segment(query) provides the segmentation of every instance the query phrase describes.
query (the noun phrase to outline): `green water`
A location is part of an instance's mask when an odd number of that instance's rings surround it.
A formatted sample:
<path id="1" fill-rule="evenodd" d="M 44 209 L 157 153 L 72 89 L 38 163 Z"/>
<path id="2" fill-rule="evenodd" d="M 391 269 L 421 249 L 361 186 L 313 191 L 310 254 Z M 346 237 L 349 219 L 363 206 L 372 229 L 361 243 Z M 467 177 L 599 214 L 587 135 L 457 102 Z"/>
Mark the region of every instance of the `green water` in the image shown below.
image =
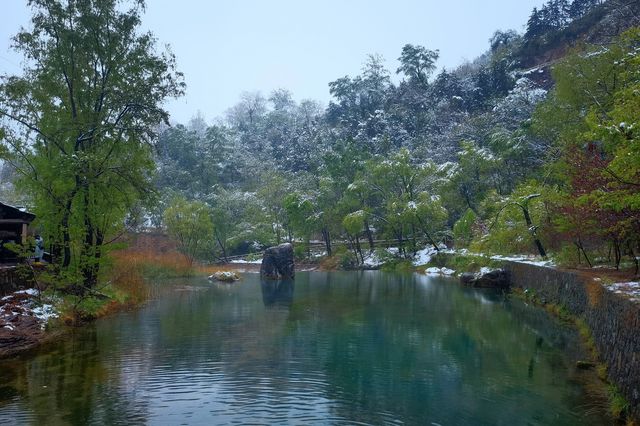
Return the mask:
<path id="1" fill-rule="evenodd" d="M 294 283 L 261 283 L 257 275 L 246 274 L 243 281 L 231 286 L 211 284 L 202 278 L 163 284 L 161 295 L 142 309 L 105 318 L 64 338 L 61 342 L 17 358 L 0 361 L 0 424 L 355 424 L 478 425 L 586 425 L 607 423 L 595 401 L 592 373 L 575 370 L 575 362 L 581 355 L 576 333 L 554 321 L 538 309 L 496 293 L 462 288 L 452 279 L 374 272 L 326 273 L 299 273 Z"/>

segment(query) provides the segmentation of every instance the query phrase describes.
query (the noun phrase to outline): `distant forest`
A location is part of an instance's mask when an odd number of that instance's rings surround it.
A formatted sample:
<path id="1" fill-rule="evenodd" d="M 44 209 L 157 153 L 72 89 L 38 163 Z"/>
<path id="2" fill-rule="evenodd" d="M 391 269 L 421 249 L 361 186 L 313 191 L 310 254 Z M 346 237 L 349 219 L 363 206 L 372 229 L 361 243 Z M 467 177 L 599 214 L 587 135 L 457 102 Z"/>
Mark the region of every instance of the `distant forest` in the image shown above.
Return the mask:
<path id="1" fill-rule="evenodd" d="M 398 54 L 399 69 L 387 70 L 380 56 L 366 57 L 359 75 L 341 77 L 327 84 L 332 98 L 327 107 L 313 100 L 294 101 L 291 93 L 283 88 L 268 94 L 248 92 L 216 123 L 208 123 L 197 113 L 189 123 L 159 126 L 153 152 L 152 191 L 147 191 L 126 209 L 126 227 L 135 230 L 166 226 L 169 216 L 201 218 L 212 237 L 191 255 L 209 261 L 256 250 L 285 241 L 296 240 L 296 255 L 307 256 L 309 240 L 323 240 L 327 255 L 338 255 L 343 266 L 356 266 L 364 261 L 364 252 L 376 250 L 376 239 L 395 239 L 402 255 L 409 257 L 421 248 L 451 246 L 485 252 L 550 255 L 567 264 L 610 262 L 617 266 L 640 255 L 640 141 L 636 125 L 640 111 L 640 101 L 635 94 L 640 88 L 640 4 L 629 0 L 552 0 L 532 11 L 524 35 L 515 31 L 497 31 L 488 42 L 488 50 L 476 59 L 451 70 L 439 69 L 437 47 L 406 44 Z M 0 197 L 17 199 L 11 176 L 20 184 L 11 161 L 4 164 Z M 336 248 L 335 241 L 348 241 L 350 249 Z M 399 85 L 391 81 L 394 73 L 400 77 Z"/>

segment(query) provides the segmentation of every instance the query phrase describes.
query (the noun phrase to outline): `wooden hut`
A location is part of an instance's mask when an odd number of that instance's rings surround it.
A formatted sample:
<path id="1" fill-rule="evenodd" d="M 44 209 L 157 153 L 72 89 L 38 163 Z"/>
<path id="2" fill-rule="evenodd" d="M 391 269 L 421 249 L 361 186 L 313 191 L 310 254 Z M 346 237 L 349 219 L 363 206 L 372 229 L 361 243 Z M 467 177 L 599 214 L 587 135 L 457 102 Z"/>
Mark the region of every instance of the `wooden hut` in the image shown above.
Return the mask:
<path id="1" fill-rule="evenodd" d="M 21 208 L 11 206 L 0 202 L 0 263 L 14 262 L 17 259 L 15 253 L 5 248 L 3 244 L 12 243 L 24 244 L 27 242 L 28 230 L 30 223 L 34 220 L 36 216 Z"/>

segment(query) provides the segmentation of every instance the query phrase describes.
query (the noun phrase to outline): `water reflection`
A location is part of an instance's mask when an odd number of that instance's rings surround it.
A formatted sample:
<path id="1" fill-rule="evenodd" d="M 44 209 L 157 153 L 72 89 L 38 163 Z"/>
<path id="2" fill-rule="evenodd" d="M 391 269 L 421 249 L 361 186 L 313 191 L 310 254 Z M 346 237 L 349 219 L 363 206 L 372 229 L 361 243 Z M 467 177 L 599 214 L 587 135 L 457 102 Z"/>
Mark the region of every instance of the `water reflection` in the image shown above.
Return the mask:
<path id="1" fill-rule="evenodd" d="M 258 276 L 249 276 L 234 286 L 213 286 L 204 280 L 192 279 L 141 310 L 114 316 L 89 327 L 38 353 L 0 362 L 0 423 L 86 424 L 275 423 L 339 423 L 356 422 L 376 424 L 403 422 L 413 424 L 512 424 L 516 418 L 521 424 L 601 424 L 604 420 L 596 410 L 590 410 L 584 384 L 590 373 L 574 370 L 579 342 L 575 332 L 557 324 L 542 311 L 505 299 L 502 294 L 463 288 L 441 278 L 371 272 L 298 274 L 295 281 L 260 281 Z"/>
<path id="2" fill-rule="evenodd" d="M 293 302 L 294 286 L 294 280 L 261 280 L 261 288 L 264 306 L 267 307 L 274 306 L 291 307 Z"/>

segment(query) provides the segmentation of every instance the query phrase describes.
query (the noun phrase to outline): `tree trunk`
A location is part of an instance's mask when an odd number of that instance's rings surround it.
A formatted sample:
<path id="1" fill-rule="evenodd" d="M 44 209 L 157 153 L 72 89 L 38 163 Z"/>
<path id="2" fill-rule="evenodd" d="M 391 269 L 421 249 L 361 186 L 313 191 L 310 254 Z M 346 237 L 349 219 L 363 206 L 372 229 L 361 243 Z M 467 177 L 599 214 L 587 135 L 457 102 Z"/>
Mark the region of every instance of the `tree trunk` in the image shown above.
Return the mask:
<path id="1" fill-rule="evenodd" d="M 99 270 L 100 248 L 104 239 L 101 232 L 95 227 L 90 215 L 90 209 L 88 197 L 88 187 L 83 197 L 84 213 L 84 230 L 85 234 L 81 260 L 82 264 L 82 273 L 85 290 L 92 289 L 97 285 L 97 274 Z"/>
<path id="2" fill-rule="evenodd" d="M 95 288 L 97 286 L 98 282 L 100 267 L 100 262 L 102 253 L 102 249 L 104 242 L 104 237 L 103 233 L 98 229 L 95 234 L 95 240 L 93 245 L 91 248 L 91 252 L 93 255 L 90 262 L 87 265 L 89 271 L 85 286 L 91 289 Z"/>
<path id="3" fill-rule="evenodd" d="M 578 239 L 575 243 L 578 248 L 578 252 L 579 264 L 580 262 L 580 251 L 583 254 L 586 261 L 590 268 L 594 267 L 593 266 L 588 256 L 580 239 Z"/>
<path id="4" fill-rule="evenodd" d="M 582 260 L 581 252 L 580 248 L 577 242 L 573 243 L 576 245 L 577 249 L 578 265 L 581 265 L 581 258 Z"/>
<path id="5" fill-rule="evenodd" d="M 527 227 L 534 240 L 534 244 L 535 244 L 538 250 L 541 257 L 545 258 L 547 257 L 546 252 L 542 244 L 537 235 L 536 229 L 533 225 L 529 212 L 527 208 L 521 206 L 524 216 Z"/>
<path id="6" fill-rule="evenodd" d="M 630 256 L 631 256 L 635 266 L 634 276 L 637 276 L 639 271 L 639 263 L 638 259 L 635 254 L 632 247 L 630 240 L 628 243 L 628 248 Z"/>
<path id="7" fill-rule="evenodd" d="M 429 242 L 434 248 L 436 251 L 440 251 L 439 247 L 438 246 L 428 231 L 426 226 L 422 220 L 418 216 L 418 220 L 424 233 L 427 238 Z"/>
<path id="8" fill-rule="evenodd" d="M 359 264 L 359 262 L 358 253 L 354 243 L 354 239 L 352 238 L 350 234 L 347 234 L 348 244 L 350 250 L 353 251 L 354 255 L 355 255 L 356 263 Z"/>
<path id="9" fill-rule="evenodd" d="M 69 201 L 67 205 L 68 207 L 63 213 L 62 222 L 61 220 L 62 230 L 62 246 L 63 258 L 62 267 L 67 268 L 70 266 L 71 262 L 70 232 L 69 229 L 69 219 L 71 207 L 71 202 Z"/>
<path id="10" fill-rule="evenodd" d="M 325 227 L 323 227 L 322 231 L 324 242 L 325 240 L 325 245 L 327 254 L 329 257 L 332 256 L 332 250 L 331 243 L 330 234 L 329 230 Z"/>
<path id="11" fill-rule="evenodd" d="M 613 246 L 614 256 L 615 266 L 616 270 L 618 270 L 620 265 L 621 259 L 621 252 L 620 245 L 618 240 L 614 238 L 613 241 Z"/>
<path id="12" fill-rule="evenodd" d="M 281 242 L 280 229 L 279 225 L 276 224 L 275 226 L 276 242 L 277 245 L 280 245 Z"/>
<path id="13" fill-rule="evenodd" d="M 365 228 L 369 245 L 370 251 L 370 253 L 373 253 L 374 249 L 375 249 L 373 236 L 367 219 L 364 223 L 365 224 Z"/>
<path id="14" fill-rule="evenodd" d="M 403 241 L 403 235 L 401 230 L 396 232 L 396 237 L 398 241 L 398 252 L 401 256 L 406 257 L 406 254 L 404 250 Z"/>
<path id="15" fill-rule="evenodd" d="M 224 245 L 217 234 L 216 235 L 216 239 L 218 243 L 218 244 L 221 249 L 225 263 L 228 263 L 228 261 L 226 249 Z"/>
<path id="16" fill-rule="evenodd" d="M 412 250 L 414 257 L 417 253 L 417 245 L 418 247 L 417 240 L 415 226 L 412 222 L 411 226 L 412 234 Z"/>

